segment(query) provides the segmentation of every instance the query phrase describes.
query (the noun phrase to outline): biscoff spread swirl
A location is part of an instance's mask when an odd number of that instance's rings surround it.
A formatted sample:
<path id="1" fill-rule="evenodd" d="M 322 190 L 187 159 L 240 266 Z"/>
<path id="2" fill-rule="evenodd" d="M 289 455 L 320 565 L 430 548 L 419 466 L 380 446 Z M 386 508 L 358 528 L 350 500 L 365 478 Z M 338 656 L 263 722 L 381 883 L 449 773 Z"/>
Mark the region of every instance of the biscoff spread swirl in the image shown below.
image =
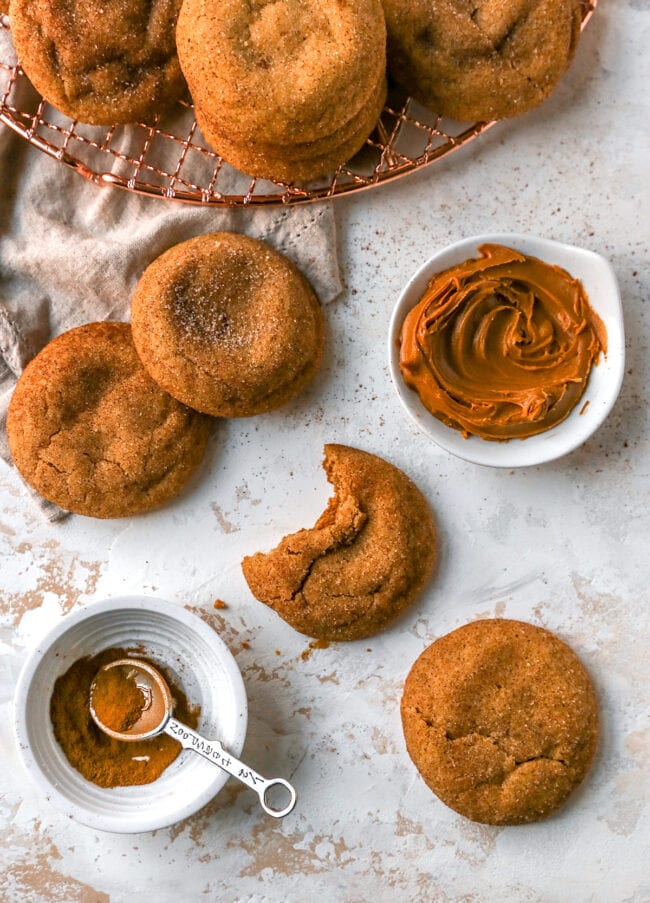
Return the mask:
<path id="1" fill-rule="evenodd" d="M 467 437 L 473 434 L 486 440 L 503 441 L 535 435 L 554 427 L 568 416 L 583 395 L 592 366 L 607 349 L 605 326 L 590 305 L 582 284 L 561 268 L 499 245 L 485 244 L 479 247 L 480 258 L 469 259 L 434 276 L 418 304 L 409 312 L 402 326 L 400 341 L 400 368 L 406 384 L 417 392 L 426 410 Z"/>

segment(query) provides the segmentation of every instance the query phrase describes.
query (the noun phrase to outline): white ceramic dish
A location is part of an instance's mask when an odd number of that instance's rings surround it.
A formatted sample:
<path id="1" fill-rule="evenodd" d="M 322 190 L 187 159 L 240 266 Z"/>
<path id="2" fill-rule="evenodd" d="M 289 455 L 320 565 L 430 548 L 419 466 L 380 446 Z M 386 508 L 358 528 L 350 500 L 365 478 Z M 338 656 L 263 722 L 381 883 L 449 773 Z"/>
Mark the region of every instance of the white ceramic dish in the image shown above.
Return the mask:
<path id="1" fill-rule="evenodd" d="M 603 422 L 614 405 L 622 383 L 625 362 L 624 331 L 620 294 L 615 274 L 609 262 L 594 252 L 558 242 L 518 233 L 500 233 L 470 237 L 444 248 L 428 260 L 411 279 L 403 291 L 394 309 L 389 328 L 389 364 L 392 380 L 403 407 L 421 430 L 440 447 L 461 458 L 477 464 L 508 468 L 537 465 L 564 456 L 585 442 Z M 459 431 L 447 426 L 427 411 L 416 393 L 404 384 L 399 367 L 399 337 L 402 324 L 408 312 L 420 299 L 433 275 L 466 259 L 479 256 L 478 247 L 487 242 L 508 246 L 563 268 L 582 282 L 592 306 L 604 323 L 607 333 L 607 353 L 592 370 L 586 390 L 579 404 L 564 422 L 537 436 L 502 443 L 483 440 L 476 437 L 465 439 Z"/>
<path id="2" fill-rule="evenodd" d="M 69 764 L 54 736 L 49 714 L 50 700 L 55 680 L 76 660 L 111 647 L 144 647 L 144 656 L 162 665 L 180 682 L 190 702 L 201 706 L 199 728 L 206 736 L 217 738 L 238 757 L 243 747 L 247 723 L 247 703 L 244 685 L 237 664 L 225 644 L 207 624 L 183 607 L 155 598 L 135 596 L 109 599 L 86 606 L 66 617 L 48 633 L 27 660 L 20 675 L 15 696 L 15 727 L 19 749 L 31 779 L 52 803 L 66 815 L 96 829 L 120 833 L 132 833 L 155 830 L 184 819 L 206 804 L 225 784 L 229 775 L 190 751 L 185 751 L 165 770 L 159 779 L 147 785 L 105 789 L 88 782 Z"/>

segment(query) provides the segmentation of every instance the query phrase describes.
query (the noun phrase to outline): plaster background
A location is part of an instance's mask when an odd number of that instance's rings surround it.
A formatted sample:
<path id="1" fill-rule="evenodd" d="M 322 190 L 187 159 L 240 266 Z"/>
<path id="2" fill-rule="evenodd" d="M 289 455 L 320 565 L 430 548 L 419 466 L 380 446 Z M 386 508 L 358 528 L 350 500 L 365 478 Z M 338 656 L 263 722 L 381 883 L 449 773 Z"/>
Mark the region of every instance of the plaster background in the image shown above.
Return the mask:
<path id="1" fill-rule="evenodd" d="M 646 0 L 601 0 L 571 70 L 549 102 L 520 120 L 501 124 L 449 159 L 399 183 L 335 203 L 346 291 L 326 312 L 330 331 L 323 371 L 307 393 L 281 411 L 251 420 L 220 423 L 200 475 L 180 499 L 160 512 L 128 521 L 102 522 L 76 517 L 54 527 L 41 522 L 16 474 L 0 467 L 0 748 L 0 898 L 4 901 L 99 903 L 131 900 L 324 901 L 650 901 L 648 675 L 650 612 L 648 593 L 648 344 L 650 157 L 650 3 Z M 151 835 L 99 835 L 62 817 L 35 794 L 18 761 L 11 729 L 13 687 L 26 652 L 61 614 L 94 598 L 131 592 L 153 593 L 197 609 L 213 622 L 238 658 L 249 696 L 250 724 L 245 754 L 258 769 L 290 775 L 299 792 L 299 807 L 281 825 L 263 816 L 253 796 L 231 782 L 216 800 L 189 821 Z M 390 311 L 403 283 L 436 248 L 467 235 L 494 230 L 528 231 L 591 248 L 609 257 L 621 282 L 629 362 L 620 400 L 603 428 L 584 447 L 555 464 L 508 473 L 467 464 L 438 451 L 405 417 L 389 383 L 385 344 Z M 552 629 L 573 646 L 591 671 L 602 703 L 602 747 L 588 781 L 560 814 L 538 825 L 506 829 L 475 825 L 440 805 L 420 780 L 404 750 L 398 708 L 402 682 L 413 660 L 435 637 L 479 616 L 522 618 Z M 442 555 L 437 578 L 393 629 L 369 641 L 314 650 L 303 660 L 308 642 L 251 597 L 238 566 L 243 553 L 271 547 L 285 533 L 313 523 L 330 493 L 319 461 L 325 441 L 345 442 L 381 454 L 408 472 L 428 496 L 439 522 Z M 227 610 L 214 612 L 215 598 L 226 600 Z"/>

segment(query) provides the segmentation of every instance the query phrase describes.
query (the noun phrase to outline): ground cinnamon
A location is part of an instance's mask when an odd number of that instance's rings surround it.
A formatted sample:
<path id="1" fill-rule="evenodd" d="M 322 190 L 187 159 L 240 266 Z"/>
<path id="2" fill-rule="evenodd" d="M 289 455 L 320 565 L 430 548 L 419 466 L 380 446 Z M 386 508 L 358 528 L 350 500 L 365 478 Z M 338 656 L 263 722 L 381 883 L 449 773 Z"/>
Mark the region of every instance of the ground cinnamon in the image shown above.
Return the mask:
<path id="1" fill-rule="evenodd" d="M 129 657 L 129 651 L 122 648 L 111 648 L 91 657 L 84 657 L 75 662 L 55 683 L 50 703 L 50 715 L 56 739 L 71 765 L 88 780 L 102 787 L 110 787 L 145 784 L 154 781 L 178 756 L 182 748 L 179 742 L 164 734 L 144 741 L 120 741 L 110 738 L 97 727 L 90 714 L 89 698 L 92 681 L 101 667 L 120 658 Z M 173 681 L 165 669 L 154 663 L 169 685 L 174 702 L 174 714 L 180 721 L 194 728 L 198 725 L 200 707 L 190 706 L 184 693 Z M 137 657 L 142 660 L 143 656 L 138 653 Z"/>
<path id="2" fill-rule="evenodd" d="M 94 683 L 91 698 L 91 702 L 97 716 L 102 724 L 115 731 L 123 733 L 128 731 L 140 718 L 146 704 L 145 695 L 133 676 L 128 675 L 118 666 L 102 673 L 101 678 Z"/>

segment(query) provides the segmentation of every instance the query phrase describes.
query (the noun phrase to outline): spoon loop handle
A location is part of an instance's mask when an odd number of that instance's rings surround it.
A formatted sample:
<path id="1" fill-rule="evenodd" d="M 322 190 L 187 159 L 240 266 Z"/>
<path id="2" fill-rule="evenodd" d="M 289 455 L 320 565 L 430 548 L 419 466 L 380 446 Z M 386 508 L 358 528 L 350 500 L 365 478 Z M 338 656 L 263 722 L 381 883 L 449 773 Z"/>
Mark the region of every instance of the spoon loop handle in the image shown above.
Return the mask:
<path id="1" fill-rule="evenodd" d="M 207 739 L 171 716 L 164 727 L 165 732 L 181 743 L 184 748 L 192 750 L 242 782 L 257 793 L 262 807 L 267 814 L 277 818 L 282 818 L 291 812 L 295 805 L 297 797 L 295 789 L 289 782 L 281 778 L 267 779 L 226 751 L 220 741 Z M 271 806 L 269 799 L 269 791 L 276 787 L 283 787 L 289 794 L 289 801 L 281 808 Z"/>

